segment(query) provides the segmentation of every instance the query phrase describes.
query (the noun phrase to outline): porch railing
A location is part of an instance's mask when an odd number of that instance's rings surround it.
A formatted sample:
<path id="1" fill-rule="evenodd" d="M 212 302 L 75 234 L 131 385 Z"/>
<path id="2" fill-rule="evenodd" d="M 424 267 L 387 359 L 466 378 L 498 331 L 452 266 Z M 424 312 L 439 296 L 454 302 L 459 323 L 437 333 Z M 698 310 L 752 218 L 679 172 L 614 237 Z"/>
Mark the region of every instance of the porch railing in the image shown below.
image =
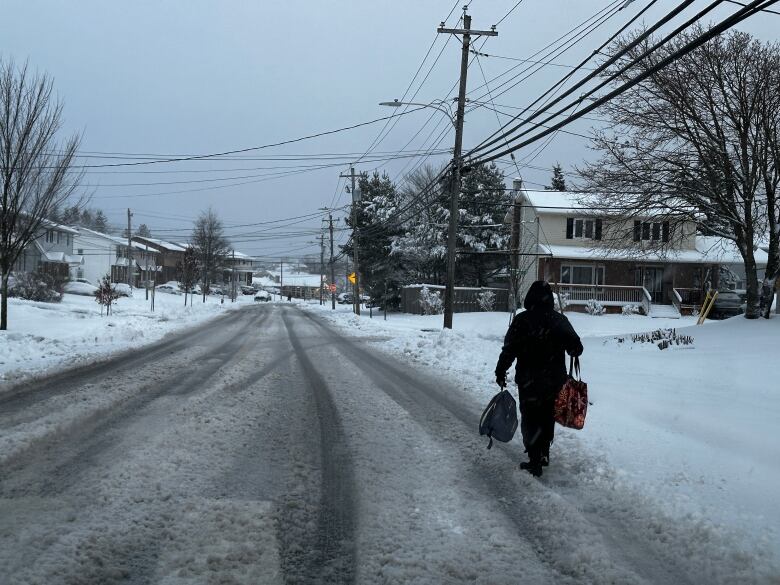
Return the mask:
<path id="1" fill-rule="evenodd" d="M 702 300 L 702 290 L 695 288 L 672 288 L 672 302 L 679 311 L 684 310 L 682 309 L 695 311 L 701 306 Z"/>
<path id="2" fill-rule="evenodd" d="M 579 305 L 585 304 L 590 300 L 594 300 L 606 306 L 622 306 L 628 304 L 634 304 L 642 306 L 646 314 L 648 315 L 652 296 L 644 287 L 640 286 L 596 285 L 566 284 L 560 284 L 559 293 L 567 295 L 569 304 Z"/>

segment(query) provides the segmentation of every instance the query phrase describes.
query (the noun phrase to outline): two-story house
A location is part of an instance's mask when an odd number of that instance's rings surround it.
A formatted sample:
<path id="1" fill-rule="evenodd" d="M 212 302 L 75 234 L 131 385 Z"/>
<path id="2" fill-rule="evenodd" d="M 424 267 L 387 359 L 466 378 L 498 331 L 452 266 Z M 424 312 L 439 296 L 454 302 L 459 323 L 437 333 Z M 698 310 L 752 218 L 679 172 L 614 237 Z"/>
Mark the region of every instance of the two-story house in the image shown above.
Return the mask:
<path id="1" fill-rule="evenodd" d="M 83 265 L 83 256 L 74 254 L 74 237 L 78 232 L 74 229 L 45 220 L 39 228 L 36 238 L 24 250 L 13 267 L 14 272 L 35 272 L 48 274 L 62 280 L 69 279 L 71 270 Z"/>
<path id="2" fill-rule="evenodd" d="M 699 235 L 694 221 L 669 221 L 661 214 L 630 217 L 600 216 L 582 203 L 583 197 L 575 193 L 520 189 L 515 200 L 520 213 L 518 257 L 520 297 L 533 280 L 542 279 L 559 285 L 559 289 L 566 297 L 571 308 L 582 309 L 592 298 L 612 311 L 619 311 L 624 304 L 637 304 L 649 316 L 679 316 L 680 312 L 693 310 L 701 303 L 702 291 L 708 286 L 716 286 L 721 267 L 742 266 L 742 259 L 733 242 L 723 238 Z M 765 266 L 767 260 L 765 252 L 756 251 L 758 266 Z"/>
<path id="3" fill-rule="evenodd" d="M 162 283 L 170 281 L 178 280 L 180 267 L 183 260 L 186 244 L 180 244 L 149 237 L 133 236 L 132 240 L 134 243 L 134 255 L 136 250 L 148 251 L 154 255 L 154 261 L 150 258 L 144 265 L 151 269 L 153 263 L 157 269 L 157 282 Z M 146 274 L 150 274 L 149 269 Z"/>
<path id="4" fill-rule="evenodd" d="M 255 266 L 254 259 L 247 255 L 238 251 L 232 251 L 224 258 L 223 281 L 224 284 L 230 283 L 234 277 L 238 285 L 251 285 Z"/>
<path id="5" fill-rule="evenodd" d="M 128 258 L 126 238 L 103 233 L 81 227 L 76 227 L 77 234 L 74 238 L 74 247 L 79 255 L 83 256 L 84 260 L 83 264 L 74 271 L 73 278 L 82 278 L 96 284 L 108 273 L 112 282 L 128 283 L 128 266 L 131 267 L 132 285 L 138 287 L 145 281 L 154 282 L 157 269 L 157 251 L 153 249 L 147 251 L 146 246 L 133 242 L 132 262 Z"/>

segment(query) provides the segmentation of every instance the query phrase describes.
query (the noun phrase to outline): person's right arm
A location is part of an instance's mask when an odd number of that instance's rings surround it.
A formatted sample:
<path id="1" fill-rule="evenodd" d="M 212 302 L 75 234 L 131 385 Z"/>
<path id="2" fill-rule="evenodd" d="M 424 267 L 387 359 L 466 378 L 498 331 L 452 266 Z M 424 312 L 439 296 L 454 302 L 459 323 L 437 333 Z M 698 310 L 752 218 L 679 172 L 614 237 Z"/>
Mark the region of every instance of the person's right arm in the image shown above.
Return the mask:
<path id="1" fill-rule="evenodd" d="M 518 353 L 522 339 L 522 333 L 520 329 L 519 323 L 516 319 L 510 326 L 505 337 L 504 342 L 495 371 L 497 383 L 503 386 L 502 381 L 505 383 L 507 371 L 511 366 Z"/>
<path id="2" fill-rule="evenodd" d="M 563 346 L 568 354 L 573 357 L 579 357 L 583 352 L 583 346 L 579 337 L 566 317 L 562 315 L 561 318 L 559 329 L 563 339 Z"/>

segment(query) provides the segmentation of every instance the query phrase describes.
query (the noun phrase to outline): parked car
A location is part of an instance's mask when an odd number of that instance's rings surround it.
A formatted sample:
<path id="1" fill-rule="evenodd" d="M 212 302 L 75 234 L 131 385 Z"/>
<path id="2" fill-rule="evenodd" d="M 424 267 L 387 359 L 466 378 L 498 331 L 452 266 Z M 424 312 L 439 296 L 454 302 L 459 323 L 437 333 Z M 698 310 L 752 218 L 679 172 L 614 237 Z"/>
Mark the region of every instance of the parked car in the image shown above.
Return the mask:
<path id="1" fill-rule="evenodd" d="M 211 295 L 220 296 L 224 294 L 224 292 L 222 288 L 217 286 L 210 286 L 209 290 L 209 294 Z"/>
<path id="2" fill-rule="evenodd" d="M 352 293 L 340 293 L 337 297 L 337 302 L 340 304 L 352 304 L 353 302 L 353 297 Z"/>
<path id="3" fill-rule="evenodd" d="M 63 293 L 86 296 L 93 296 L 98 289 L 99 288 L 85 281 L 83 282 L 78 280 L 66 283 L 63 288 Z"/>
<path id="4" fill-rule="evenodd" d="M 257 291 L 253 286 L 246 285 L 242 285 L 240 288 L 241 293 L 244 295 L 254 295 L 258 292 Z"/>
<path id="5" fill-rule="evenodd" d="M 254 297 L 254 301 L 257 302 L 268 302 L 272 300 L 271 294 L 266 291 L 262 290 L 256 293 Z"/>
<path id="6" fill-rule="evenodd" d="M 709 318 L 714 319 L 723 319 L 742 314 L 744 311 L 744 303 L 742 298 L 739 293 L 733 290 L 723 290 L 718 292 L 718 295 L 715 300 L 712 308 L 709 314 Z"/>
<path id="7" fill-rule="evenodd" d="M 92 282 L 87 279 L 82 278 L 78 278 L 73 281 L 74 282 L 90 284 L 94 284 Z"/>
<path id="8" fill-rule="evenodd" d="M 123 283 L 112 283 L 112 288 L 116 291 L 119 296 L 124 297 L 128 297 L 132 296 L 132 289 L 129 284 Z"/>
<path id="9" fill-rule="evenodd" d="M 162 284 L 157 286 L 155 291 L 169 294 L 181 295 L 182 293 L 177 283 L 168 283 Z"/>

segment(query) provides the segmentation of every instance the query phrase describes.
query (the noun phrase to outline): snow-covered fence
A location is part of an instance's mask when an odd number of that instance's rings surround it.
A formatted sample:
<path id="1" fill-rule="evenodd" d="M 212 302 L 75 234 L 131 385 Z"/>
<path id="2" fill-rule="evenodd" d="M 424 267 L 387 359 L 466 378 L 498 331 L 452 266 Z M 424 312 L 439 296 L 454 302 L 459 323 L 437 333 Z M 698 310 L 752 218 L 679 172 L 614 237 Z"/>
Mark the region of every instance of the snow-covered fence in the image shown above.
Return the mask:
<path id="1" fill-rule="evenodd" d="M 480 287 L 455 287 L 454 301 L 454 312 L 459 313 L 484 311 L 479 302 L 480 294 L 491 291 L 494 295 L 493 307 L 506 307 L 508 303 L 508 289 Z M 401 291 L 401 310 L 406 313 L 425 314 L 424 310 L 420 303 L 420 291 L 424 286 L 431 292 L 439 291 L 443 301 L 445 293 L 445 287 L 441 285 L 415 284 L 403 287 Z"/>

